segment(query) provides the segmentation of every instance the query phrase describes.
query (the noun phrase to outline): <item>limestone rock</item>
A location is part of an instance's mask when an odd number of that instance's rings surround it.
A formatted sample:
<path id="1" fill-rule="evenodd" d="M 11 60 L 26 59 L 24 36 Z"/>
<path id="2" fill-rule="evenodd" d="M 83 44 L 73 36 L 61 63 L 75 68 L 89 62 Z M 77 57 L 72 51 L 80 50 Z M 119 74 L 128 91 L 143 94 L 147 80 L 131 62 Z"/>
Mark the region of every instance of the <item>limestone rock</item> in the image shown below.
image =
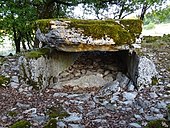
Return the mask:
<path id="1" fill-rule="evenodd" d="M 140 57 L 138 69 L 139 71 L 139 76 L 137 80 L 138 80 L 138 84 L 143 85 L 147 85 L 152 83 L 152 78 L 156 76 L 158 73 L 156 70 L 155 64 L 150 60 L 144 56 L 142 57 Z"/>
<path id="2" fill-rule="evenodd" d="M 102 87 L 106 82 L 101 76 L 97 75 L 89 75 L 87 76 L 83 76 L 78 79 L 68 81 L 68 82 L 63 83 L 64 85 L 77 86 L 84 88 L 87 87 L 95 87 L 93 86 L 98 87 Z"/>
<path id="3" fill-rule="evenodd" d="M 126 100 L 134 100 L 138 93 L 136 92 L 125 92 L 124 91 L 123 96 Z"/>
<path id="4" fill-rule="evenodd" d="M 129 126 L 136 128 L 141 128 L 142 126 L 137 123 L 130 123 Z"/>

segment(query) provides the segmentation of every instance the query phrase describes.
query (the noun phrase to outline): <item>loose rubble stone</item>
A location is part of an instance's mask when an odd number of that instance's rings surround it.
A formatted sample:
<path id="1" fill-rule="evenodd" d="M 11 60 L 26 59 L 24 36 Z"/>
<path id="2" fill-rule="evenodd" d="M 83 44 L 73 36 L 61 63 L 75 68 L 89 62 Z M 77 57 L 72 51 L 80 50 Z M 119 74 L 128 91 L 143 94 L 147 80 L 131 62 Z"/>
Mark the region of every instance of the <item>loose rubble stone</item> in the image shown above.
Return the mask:
<path id="1" fill-rule="evenodd" d="M 10 85 L 11 87 L 16 89 L 17 88 L 19 87 L 19 84 L 14 82 L 11 82 Z"/>
<path id="2" fill-rule="evenodd" d="M 136 128 L 142 128 L 142 126 L 136 123 L 130 123 L 129 126 Z"/>
<path id="3" fill-rule="evenodd" d="M 53 97 L 60 97 L 58 96 L 63 97 L 69 95 L 66 93 L 55 93 L 54 92 Z"/>
<path id="4" fill-rule="evenodd" d="M 123 96 L 126 100 L 134 100 L 136 97 L 138 93 L 136 92 L 125 92 L 124 91 Z"/>
<path id="5" fill-rule="evenodd" d="M 76 113 L 70 113 L 72 114 L 68 117 L 64 118 L 64 121 L 69 122 L 79 123 L 82 119 L 82 116 Z"/>
<path id="6" fill-rule="evenodd" d="M 18 106 L 20 108 L 26 109 L 30 108 L 30 105 L 28 104 L 24 104 L 17 102 L 16 106 Z"/>

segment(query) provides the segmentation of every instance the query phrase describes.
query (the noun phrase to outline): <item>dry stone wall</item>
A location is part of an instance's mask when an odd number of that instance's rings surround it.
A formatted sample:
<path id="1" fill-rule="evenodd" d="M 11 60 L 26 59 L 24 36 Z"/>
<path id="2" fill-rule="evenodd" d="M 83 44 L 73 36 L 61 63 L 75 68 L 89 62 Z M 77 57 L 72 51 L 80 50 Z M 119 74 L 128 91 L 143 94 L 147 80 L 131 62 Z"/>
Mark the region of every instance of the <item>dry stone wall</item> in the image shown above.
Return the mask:
<path id="1" fill-rule="evenodd" d="M 68 85 L 73 85 L 81 87 L 96 86 L 102 86 L 108 82 L 109 82 L 113 81 L 116 77 L 117 73 L 125 70 L 125 67 L 121 66 L 121 61 L 120 63 L 115 53 L 111 52 L 93 52 L 71 53 L 65 53 L 61 52 L 59 53 L 53 54 L 48 57 L 43 56 L 37 59 L 30 59 L 22 57 L 19 58 L 20 71 L 20 75 L 22 79 L 29 83 L 37 84 L 37 86 L 42 87 L 51 86 L 55 86 L 53 85 L 59 86 L 58 84 L 63 85 L 61 86 Z M 76 80 L 78 81 L 73 81 Z"/>

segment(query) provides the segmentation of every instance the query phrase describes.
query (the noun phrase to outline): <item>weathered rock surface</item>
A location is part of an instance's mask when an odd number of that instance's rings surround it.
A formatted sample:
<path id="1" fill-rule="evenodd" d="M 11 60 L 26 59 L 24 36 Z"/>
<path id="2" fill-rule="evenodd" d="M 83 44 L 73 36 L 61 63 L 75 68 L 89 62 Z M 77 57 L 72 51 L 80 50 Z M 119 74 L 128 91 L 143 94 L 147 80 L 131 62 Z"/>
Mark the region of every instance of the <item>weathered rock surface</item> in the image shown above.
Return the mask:
<path id="1" fill-rule="evenodd" d="M 94 51 L 109 51 L 128 50 L 132 48 L 130 47 L 140 47 L 139 36 L 141 34 L 142 28 L 142 21 L 133 19 L 113 21 L 114 20 L 74 20 L 71 19 L 67 21 L 62 20 L 58 21 L 51 21 L 51 23 L 54 29 L 49 32 L 49 33 L 45 34 L 41 33 L 41 29 L 38 29 L 36 33 L 36 37 L 40 42 L 44 43 L 49 46 L 55 48 L 62 51 L 73 52 Z M 41 21 L 39 21 L 39 24 L 41 24 Z"/>

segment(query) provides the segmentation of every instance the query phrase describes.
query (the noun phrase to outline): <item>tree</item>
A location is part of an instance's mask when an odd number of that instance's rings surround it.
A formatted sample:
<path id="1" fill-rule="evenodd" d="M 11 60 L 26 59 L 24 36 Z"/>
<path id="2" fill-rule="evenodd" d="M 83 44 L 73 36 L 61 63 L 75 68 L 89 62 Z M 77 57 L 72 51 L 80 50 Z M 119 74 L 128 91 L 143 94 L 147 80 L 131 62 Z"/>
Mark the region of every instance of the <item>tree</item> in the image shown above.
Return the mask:
<path id="1" fill-rule="evenodd" d="M 1 31 L 1 35 L 6 36 L 11 36 L 13 41 L 14 41 L 16 49 L 16 53 L 20 52 L 20 44 L 22 41 L 23 47 L 25 50 L 26 48 L 25 43 L 23 42 L 27 41 L 28 42 L 28 46 L 31 47 L 30 44 L 30 43 L 32 40 L 33 33 L 32 26 L 32 21 L 33 21 L 37 18 L 34 7 L 31 5 L 29 0 L 3 0 L 1 1 L 0 2 L 0 8 L 1 6 L 0 13 L 0 30 L 2 30 L 4 31 Z"/>
<path id="2" fill-rule="evenodd" d="M 155 23 L 157 23 L 170 22 L 170 5 L 168 6 L 167 7 L 157 11 L 153 10 L 153 11 L 145 15 L 145 17 L 144 24 Z"/>
<path id="3" fill-rule="evenodd" d="M 147 10 L 151 8 L 152 7 L 156 7 L 161 6 L 162 3 L 166 1 L 167 0 L 86 0 L 88 1 L 81 2 L 85 4 L 91 5 L 93 9 L 97 16 L 98 18 L 100 14 L 101 16 L 104 10 L 108 11 L 110 7 L 111 9 L 112 7 L 113 12 L 112 10 L 113 19 L 122 19 L 126 17 L 128 15 L 133 13 L 138 10 L 141 10 L 141 14 L 139 16 L 142 21 L 144 18 L 145 13 L 146 15 Z"/>
<path id="4" fill-rule="evenodd" d="M 158 7 L 158 11 L 159 10 L 162 4 L 166 2 L 166 0 L 139 0 L 138 3 L 140 6 L 141 10 L 140 19 L 143 20 L 144 20 L 144 17 L 148 9 L 151 9 L 153 6 L 154 9 L 152 10 L 156 10 Z"/>
<path id="5" fill-rule="evenodd" d="M 6 36 L 10 36 L 14 42 L 15 44 L 16 49 L 16 53 L 20 52 L 20 44 L 22 43 L 23 48 L 26 49 L 25 41 L 26 42 L 27 42 L 29 48 L 31 48 L 31 43 L 34 39 L 34 35 L 35 30 L 34 29 L 35 20 L 39 19 L 50 18 L 54 18 L 62 16 L 65 16 L 66 12 L 68 6 L 73 6 L 77 5 L 78 0 L 1 0 L 0 3 L 0 33 L 1 37 Z"/>

